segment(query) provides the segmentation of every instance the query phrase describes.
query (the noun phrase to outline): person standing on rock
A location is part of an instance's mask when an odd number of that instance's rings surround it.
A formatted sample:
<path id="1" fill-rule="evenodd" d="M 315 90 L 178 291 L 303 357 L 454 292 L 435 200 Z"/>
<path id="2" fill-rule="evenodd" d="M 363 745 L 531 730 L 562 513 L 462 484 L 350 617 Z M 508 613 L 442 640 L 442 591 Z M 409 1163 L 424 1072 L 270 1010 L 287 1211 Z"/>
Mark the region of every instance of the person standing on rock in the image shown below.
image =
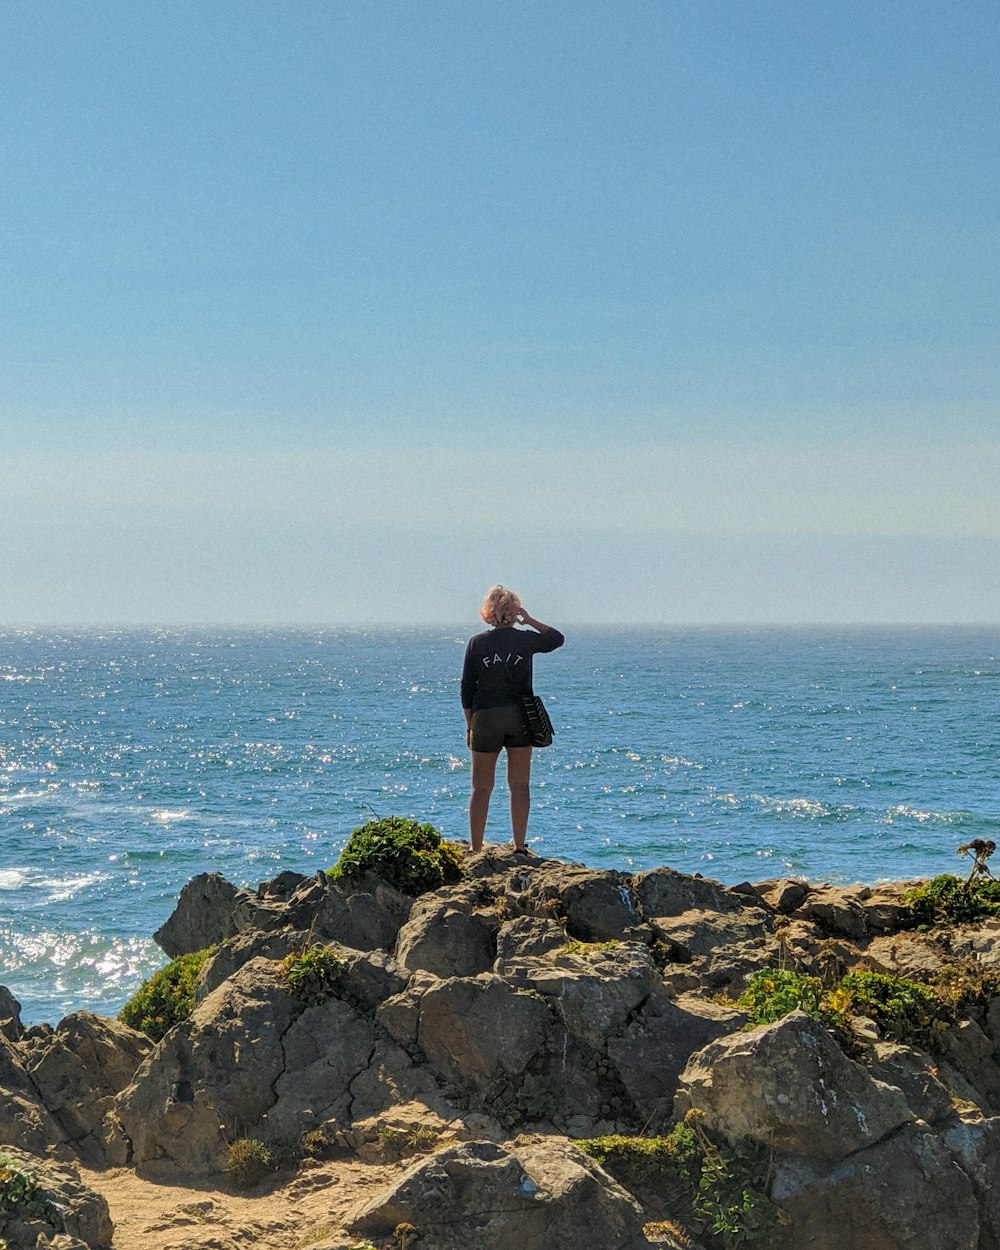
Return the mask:
<path id="1" fill-rule="evenodd" d="M 515 854 L 527 855 L 526 838 L 530 804 L 530 779 L 532 745 L 521 696 L 532 691 L 532 656 L 554 651 L 565 642 L 563 634 L 526 613 L 517 594 L 498 584 L 487 592 L 479 613 L 490 629 L 471 638 L 466 649 L 461 684 L 461 698 L 472 762 L 471 792 L 469 809 L 471 850 L 477 853 L 482 847 L 498 757 L 501 750 L 506 750 L 512 833 Z"/>

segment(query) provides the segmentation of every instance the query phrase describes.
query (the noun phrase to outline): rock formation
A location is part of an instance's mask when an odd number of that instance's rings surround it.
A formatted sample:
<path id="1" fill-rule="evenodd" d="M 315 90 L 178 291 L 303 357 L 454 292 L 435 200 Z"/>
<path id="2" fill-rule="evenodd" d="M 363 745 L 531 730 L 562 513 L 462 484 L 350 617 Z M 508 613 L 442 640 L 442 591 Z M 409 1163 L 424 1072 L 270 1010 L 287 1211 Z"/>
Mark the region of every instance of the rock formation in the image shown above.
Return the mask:
<path id="1" fill-rule="evenodd" d="M 0 986 L 0 1246 L 100 1250 L 112 1242 L 106 1206 L 72 1170 L 130 1167 L 147 1176 L 225 1187 L 233 1143 L 250 1139 L 288 1170 L 308 1144 L 360 1159 L 375 1127 L 422 1114 L 442 1145 L 367 1199 L 325 1246 L 354 1245 L 559 1250 L 584 1242 L 604 1250 L 736 1244 L 647 1183 L 626 1184 L 573 1143 L 608 1137 L 653 1138 L 686 1123 L 703 1143 L 736 1143 L 765 1153 L 772 1220 L 744 1244 L 792 1250 L 999 1250 L 1000 1241 L 1000 930 L 992 918 L 939 931 L 906 929 L 901 886 L 837 888 L 781 879 L 732 887 L 665 868 L 631 875 L 493 851 L 466 858 L 464 880 L 414 899 L 373 878 L 352 885 L 288 873 L 250 892 L 211 874 L 190 881 L 156 938 L 171 957 L 210 947 L 191 1012 L 156 1044 L 122 1024 L 80 1011 L 57 1025 L 24 1029 L 13 997 Z M 846 1032 L 816 1011 L 791 1010 L 751 1029 L 738 1000 L 754 972 L 791 968 L 832 987 L 843 974 L 862 969 L 922 981 L 953 973 L 953 1015 L 901 1039 L 892 1019 L 855 1016 Z M 323 975 L 305 993 L 288 968 L 317 947 L 324 951 Z"/>

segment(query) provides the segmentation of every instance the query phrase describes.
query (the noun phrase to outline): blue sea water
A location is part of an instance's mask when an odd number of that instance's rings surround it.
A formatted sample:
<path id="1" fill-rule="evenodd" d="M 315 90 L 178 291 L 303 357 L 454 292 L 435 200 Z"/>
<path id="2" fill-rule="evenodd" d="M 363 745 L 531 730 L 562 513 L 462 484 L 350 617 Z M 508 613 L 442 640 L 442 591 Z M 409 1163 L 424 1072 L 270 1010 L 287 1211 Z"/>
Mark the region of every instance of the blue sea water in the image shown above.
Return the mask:
<path id="1" fill-rule="evenodd" d="M 189 876 L 210 869 L 249 886 L 288 868 L 309 874 L 334 863 L 351 830 L 375 812 L 428 819 L 447 837 L 465 837 L 468 766 L 457 683 L 466 636 L 462 630 L 128 631 L 0 631 L 0 979 L 23 1004 L 25 1021 L 53 1021 L 80 1007 L 112 1014 L 164 957 L 150 939 Z M 545 697 L 558 730 L 553 748 L 535 753 L 530 842 L 537 853 L 630 871 L 665 864 L 732 883 L 782 875 L 866 883 L 962 869 L 954 848 L 978 835 L 1000 841 L 1000 629 L 664 629 L 569 630 L 565 648 L 536 660 L 536 687 Z M 508 837 L 503 782 L 494 794 L 488 840 Z"/>

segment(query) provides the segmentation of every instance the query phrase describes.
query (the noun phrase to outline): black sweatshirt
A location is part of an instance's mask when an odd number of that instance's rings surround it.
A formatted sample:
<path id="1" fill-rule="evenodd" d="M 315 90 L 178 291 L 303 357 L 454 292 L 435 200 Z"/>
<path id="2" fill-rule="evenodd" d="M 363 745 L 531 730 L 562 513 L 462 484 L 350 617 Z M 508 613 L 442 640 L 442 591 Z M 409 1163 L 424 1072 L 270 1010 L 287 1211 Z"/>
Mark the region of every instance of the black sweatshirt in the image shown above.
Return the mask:
<path id="1" fill-rule="evenodd" d="M 510 627 L 499 627 L 471 637 L 466 649 L 461 684 L 462 708 L 474 710 L 508 705 L 515 702 L 518 696 L 532 689 L 532 658 L 534 654 L 551 652 L 565 643 L 564 635 L 553 627 L 542 633 Z"/>

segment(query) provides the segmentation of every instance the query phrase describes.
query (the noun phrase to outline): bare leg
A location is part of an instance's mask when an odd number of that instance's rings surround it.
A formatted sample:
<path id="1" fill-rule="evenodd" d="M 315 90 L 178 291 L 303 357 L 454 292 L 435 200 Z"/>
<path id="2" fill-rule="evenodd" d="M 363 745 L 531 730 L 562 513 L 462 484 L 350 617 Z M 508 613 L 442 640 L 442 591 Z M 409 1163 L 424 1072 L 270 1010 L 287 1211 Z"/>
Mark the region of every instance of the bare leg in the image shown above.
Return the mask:
<path id="1" fill-rule="evenodd" d="M 511 825 L 515 849 L 524 849 L 530 808 L 530 775 L 532 755 L 532 747 L 507 747 L 507 777 L 510 794 Z"/>
<path id="2" fill-rule="evenodd" d="M 490 799 L 494 784 L 496 764 L 499 752 L 480 752 L 472 751 L 471 755 L 472 763 L 472 777 L 469 810 L 471 848 L 473 852 L 481 851 L 486 827 Z"/>

